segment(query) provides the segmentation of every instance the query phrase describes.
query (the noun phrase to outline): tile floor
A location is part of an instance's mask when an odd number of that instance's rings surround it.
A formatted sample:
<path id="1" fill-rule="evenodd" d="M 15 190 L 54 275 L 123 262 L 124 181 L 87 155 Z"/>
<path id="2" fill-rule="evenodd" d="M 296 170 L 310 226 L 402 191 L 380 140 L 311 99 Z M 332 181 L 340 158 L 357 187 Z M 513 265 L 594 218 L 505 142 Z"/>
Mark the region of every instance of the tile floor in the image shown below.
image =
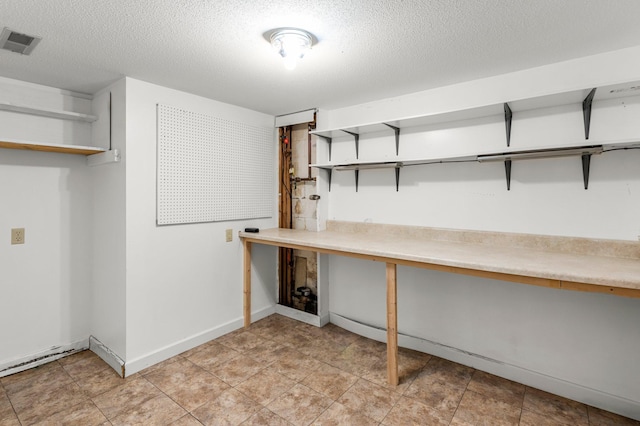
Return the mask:
<path id="1" fill-rule="evenodd" d="M 0 425 L 64 424 L 91 425 L 240 425 L 507 425 L 640 425 L 634 421 L 429 355 L 402 349 L 399 355 L 401 383 L 395 390 L 386 385 L 386 350 L 384 344 L 360 337 L 330 324 L 320 329 L 276 315 L 254 323 L 247 331 L 239 330 L 188 351 L 125 379 L 121 378 L 92 352 L 85 351 L 27 371 L 0 379 Z"/>

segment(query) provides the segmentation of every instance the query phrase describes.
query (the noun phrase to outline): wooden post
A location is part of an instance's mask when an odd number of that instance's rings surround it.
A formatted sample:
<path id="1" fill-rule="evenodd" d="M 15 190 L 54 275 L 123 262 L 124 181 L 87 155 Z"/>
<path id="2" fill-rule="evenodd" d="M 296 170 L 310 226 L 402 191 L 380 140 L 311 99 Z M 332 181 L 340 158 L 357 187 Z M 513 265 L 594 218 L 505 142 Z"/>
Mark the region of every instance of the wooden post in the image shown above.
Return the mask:
<path id="1" fill-rule="evenodd" d="M 244 251 L 244 278 L 244 283 L 243 287 L 244 295 L 244 327 L 247 328 L 251 325 L 251 244 L 253 244 L 245 239 L 243 243 Z"/>
<path id="2" fill-rule="evenodd" d="M 397 329 L 397 265 L 392 263 L 386 263 L 386 270 L 387 294 L 387 363 L 388 383 L 393 386 L 397 386 L 399 382 L 398 373 L 398 352 Z"/>

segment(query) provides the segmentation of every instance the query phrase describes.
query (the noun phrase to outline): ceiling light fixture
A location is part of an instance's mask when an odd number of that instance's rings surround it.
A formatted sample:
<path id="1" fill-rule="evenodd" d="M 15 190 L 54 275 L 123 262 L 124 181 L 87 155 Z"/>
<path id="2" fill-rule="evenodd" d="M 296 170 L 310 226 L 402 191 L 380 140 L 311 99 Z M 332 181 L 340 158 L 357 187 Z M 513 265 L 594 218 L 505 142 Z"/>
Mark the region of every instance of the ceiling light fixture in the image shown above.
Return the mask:
<path id="1" fill-rule="evenodd" d="M 289 28 L 278 29 L 273 31 L 270 37 L 270 41 L 272 46 L 277 53 L 283 57 L 285 64 L 285 68 L 291 70 L 295 68 L 299 60 L 303 58 L 306 53 L 310 50 L 313 43 L 313 37 L 309 32 L 299 29 Z"/>

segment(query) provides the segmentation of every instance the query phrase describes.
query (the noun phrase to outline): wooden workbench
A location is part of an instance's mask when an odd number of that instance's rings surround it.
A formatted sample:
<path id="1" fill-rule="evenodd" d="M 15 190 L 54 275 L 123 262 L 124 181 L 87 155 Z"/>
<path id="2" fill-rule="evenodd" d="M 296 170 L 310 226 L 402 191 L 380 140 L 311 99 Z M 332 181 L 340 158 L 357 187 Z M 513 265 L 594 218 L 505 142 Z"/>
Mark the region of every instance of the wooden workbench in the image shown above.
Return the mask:
<path id="1" fill-rule="evenodd" d="M 427 228 L 381 225 L 353 224 L 346 222 L 330 222 L 326 231 L 316 232 L 286 229 L 266 229 L 256 233 L 240 233 L 244 248 L 244 324 L 247 328 L 251 323 L 251 246 L 255 243 L 369 260 L 386 263 L 387 315 L 387 361 L 388 383 L 398 385 L 397 302 L 397 265 L 402 265 L 505 281 L 561 289 L 612 294 L 627 297 L 640 297 L 640 243 L 633 242 L 480 232 L 476 231 L 438 230 Z"/>

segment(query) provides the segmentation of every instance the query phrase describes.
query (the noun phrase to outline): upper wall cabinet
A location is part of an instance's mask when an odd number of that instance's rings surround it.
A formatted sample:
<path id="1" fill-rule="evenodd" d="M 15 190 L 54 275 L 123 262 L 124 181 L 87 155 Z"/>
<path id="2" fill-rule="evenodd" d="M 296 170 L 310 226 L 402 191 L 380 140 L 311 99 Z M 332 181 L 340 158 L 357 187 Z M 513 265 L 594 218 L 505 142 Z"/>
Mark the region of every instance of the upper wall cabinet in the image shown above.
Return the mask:
<path id="1" fill-rule="evenodd" d="M 620 140 L 603 140 L 593 141 L 590 137 L 593 104 L 625 97 L 640 97 L 640 82 L 628 83 L 573 91 L 527 99 L 520 99 L 497 104 L 489 104 L 461 110 L 451 110 L 420 116 L 413 116 L 382 122 L 364 123 L 350 127 L 331 129 L 321 129 L 310 132 L 327 141 L 328 163 L 311 165 L 328 171 L 329 190 L 331 185 L 331 175 L 334 170 L 354 170 L 357 192 L 359 171 L 366 169 L 395 168 L 396 190 L 399 189 L 400 168 L 407 166 L 452 162 L 471 161 L 483 162 L 504 161 L 507 189 L 510 189 L 512 161 L 518 160 L 567 156 L 580 156 L 582 160 L 584 188 L 588 188 L 590 156 L 612 150 L 640 148 L 640 132 L 636 138 Z M 504 148 L 499 150 L 479 151 L 463 155 L 437 155 L 418 158 L 399 159 L 399 153 L 403 130 L 450 123 L 452 128 L 456 127 L 455 123 L 492 116 L 502 116 L 504 121 Z M 517 125 L 516 117 L 522 112 L 546 108 L 550 108 L 572 104 L 581 105 L 584 139 L 548 148 L 524 149 L 511 142 L 512 127 Z M 359 161 L 360 148 L 361 142 L 366 141 L 367 135 L 386 133 L 395 140 L 395 159 L 391 160 L 387 157 L 378 161 Z M 352 140 L 356 161 L 342 162 L 331 162 L 332 143 L 338 138 Z"/>

